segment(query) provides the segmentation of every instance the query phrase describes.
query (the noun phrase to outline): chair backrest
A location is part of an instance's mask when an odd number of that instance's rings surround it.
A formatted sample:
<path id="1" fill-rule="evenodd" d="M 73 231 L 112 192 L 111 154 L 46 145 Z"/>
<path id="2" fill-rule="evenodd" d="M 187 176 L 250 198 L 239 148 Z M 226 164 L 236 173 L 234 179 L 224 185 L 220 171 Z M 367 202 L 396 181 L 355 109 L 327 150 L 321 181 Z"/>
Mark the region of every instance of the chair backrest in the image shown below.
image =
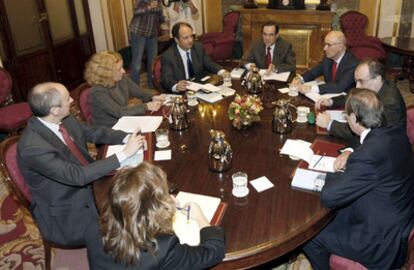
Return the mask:
<path id="1" fill-rule="evenodd" d="M 414 145 L 414 107 L 409 107 L 407 111 L 407 124 L 406 126 L 407 130 L 407 134 L 412 145 Z"/>
<path id="2" fill-rule="evenodd" d="M 15 136 L 5 139 L 0 145 L 0 154 L 1 170 L 5 180 L 8 185 L 17 197 L 20 203 L 24 206 L 29 209 L 30 204 L 32 197 L 29 187 L 25 179 L 21 173 L 17 161 L 17 143 L 20 136 Z"/>
<path id="3" fill-rule="evenodd" d="M 224 16 L 223 21 L 223 32 L 225 33 L 234 34 L 237 32 L 237 28 L 239 23 L 240 15 L 240 13 L 236 11 L 231 11 Z"/>
<path id="4" fill-rule="evenodd" d="M 340 17 L 340 25 L 342 30 L 346 37 L 348 42 L 351 43 L 362 40 L 366 37 L 366 28 L 368 23 L 368 19 L 367 16 L 359 12 L 355 11 L 348 11 Z"/>
<path id="5" fill-rule="evenodd" d="M 78 103 L 81 114 L 84 120 L 88 122 L 90 125 L 92 122 L 92 115 L 90 97 L 90 86 L 86 83 L 84 83 L 77 87 L 78 95 Z"/>
<path id="6" fill-rule="evenodd" d="M 154 61 L 152 68 L 153 80 L 153 85 L 154 85 L 156 89 L 161 91 L 161 57 L 159 56 L 158 55 Z"/>
<path id="7" fill-rule="evenodd" d="M 10 75 L 4 68 L 0 67 L 0 105 L 3 105 L 7 100 L 11 92 L 12 86 L 12 80 Z"/>

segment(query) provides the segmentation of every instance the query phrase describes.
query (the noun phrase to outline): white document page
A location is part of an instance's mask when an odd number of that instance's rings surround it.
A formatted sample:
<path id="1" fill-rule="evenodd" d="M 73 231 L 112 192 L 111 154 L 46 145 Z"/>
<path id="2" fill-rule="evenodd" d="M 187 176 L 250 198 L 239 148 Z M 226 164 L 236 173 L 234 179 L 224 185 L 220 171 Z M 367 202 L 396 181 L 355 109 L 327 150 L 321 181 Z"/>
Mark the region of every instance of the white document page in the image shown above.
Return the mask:
<path id="1" fill-rule="evenodd" d="M 219 93 L 223 96 L 227 97 L 230 96 L 234 95 L 236 91 L 234 89 L 224 86 L 225 85 L 220 85 L 219 87 L 220 89 Z"/>
<path id="2" fill-rule="evenodd" d="M 155 161 L 170 160 L 171 160 L 172 151 L 170 150 L 158 150 L 160 151 L 155 151 L 154 158 Z"/>
<path id="3" fill-rule="evenodd" d="M 309 164 L 308 168 L 314 170 L 326 172 L 334 172 L 334 162 L 336 158 L 334 157 L 325 156 L 319 155 L 313 155 L 313 156 L 310 163 Z"/>
<path id="4" fill-rule="evenodd" d="M 326 174 L 324 173 L 317 172 L 299 168 L 296 170 L 295 174 L 291 183 L 292 188 L 293 187 L 314 191 L 320 192 L 322 189 L 325 183 Z"/>
<path id="5" fill-rule="evenodd" d="M 130 133 L 134 132 L 140 126 L 142 134 L 143 133 L 154 132 L 160 125 L 163 119 L 162 116 L 125 116 L 120 118 L 116 124 L 112 127 L 112 129 L 117 130 L 121 130 L 125 132 Z"/>
<path id="6" fill-rule="evenodd" d="M 139 150 L 138 150 L 136 154 L 126 159 L 121 163 L 119 168 L 116 170 L 118 170 L 127 166 L 134 167 L 138 166 L 144 159 L 144 152 L 142 148 Z M 112 155 L 122 151 L 124 149 L 125 145 L 110 145 L 107 150 L 106 157 L 108 157 Z"/>
<path id="7" fill-rule="evenodd" d="M 288 87 L 284 87 L 286 88 L 279 88 L 278 91 L 283 94 L 289 93 L 289 91 L 290 91 Z"/>
<path id="8" fill-rule="evenodd" d="M 215 93 L 208 93 L 197 92 L 196 95 L 196 97 L 205 101 L 209 103 L 214 103 L 223 99 L 222 95 L 219 93 L 213 92 Z"/>
<path id="9" fill-rule="evenodd" d="M 203 85 L 202 84 L 202 89 L 207 90 L 209 92 L 216 92 L 220 91 L 220 88 L 212 84 L 208 83 Z"/>
<path id="10" fill-rule="evenodd" d="M 200 207 L 203 213 L 208 221 L 211 222 L 212 219 L 221 201 L 221 199 L 220 198 L 204 195 L 192 193 L 184 192 L 181 191 L 177 194 L 176 199 L 180 204 L 180 206 L 184 206 L 186 203 L 193 202 L 197 203 Z"/>
<path id="11" fill-rule="evenodd" d="M 196 82 L 192 82 L 186 81 L 189 83 L 186 88 L 187 88 L 187 90 L 197 91 L 203 88 L 203 84 L 195 83 Z"/>
<path id="12" fill-rule="evenodd" d="M 304 95 L 310 99 L 315 102 L 319 99 L 321 98 L 325 98 L 327 99 L 343 95 L 346 95 L 346 93 L 342 92 L 343 93 L 326 94 L 321 95 L 318 93 L 313 92 L 309 92 Z"/>
<path id="13" fill-rule="evenodd" d="M 240 79 L 242 75 L 245 71 L 245 69 L 241 68 L 234 68 L 231 72 L 231 78 L 234 79 Z"/>
<path id="14" fill-rule="evenodd" d="M 261 76 L 263 80 L 275 80 L 283 82 L 285 82 L 288 80 L 290 73 L 291 72 L 280 72 L 282 73 L 269 72 L 271 73 L 267 75 L 268 70 L 266 69 L 260 69 L 259 73 Z"/>
<path id="15" fill-rule="evenodd" d="M 309 165 L 313 156 L 313 151 L 310 147 L 311 144 L 308 142 L 300 140 L 297 140 L 287 139 L 285 143 L 280 152 L 282 154 L 284 154 L 296 157 L 308 162 Z"/>
<path id="16" fill-rule="evenodd" d="M 336 121 L 345 123 L 348 121 L 345 118 L 345 112 L 340 110 L 327 110 L 324 112 L 328 113 L 331 119 L 332 120 L 336 120 Z"/>

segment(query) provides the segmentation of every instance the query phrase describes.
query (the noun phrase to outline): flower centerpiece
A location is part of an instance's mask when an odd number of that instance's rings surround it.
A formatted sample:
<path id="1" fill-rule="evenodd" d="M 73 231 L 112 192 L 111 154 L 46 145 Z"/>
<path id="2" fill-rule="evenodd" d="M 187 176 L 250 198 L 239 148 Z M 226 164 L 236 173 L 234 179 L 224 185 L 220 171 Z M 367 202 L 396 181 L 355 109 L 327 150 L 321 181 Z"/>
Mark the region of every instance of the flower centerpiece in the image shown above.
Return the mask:
<path id="1" fill-rule="evenodd" d="M 263 110 L 263 106 L 261 101 L 259 97 L 255 95 L 247 95 L 241 96 L 236 94 L 234 101 L 230 103 L 228 111 L 228 115 L 229 119 L 233 121 L 233 126 L 238 129 L 241 129 L 249 126 L 256 121 L 260 121 L 260 117 L 259 113 Z"/>

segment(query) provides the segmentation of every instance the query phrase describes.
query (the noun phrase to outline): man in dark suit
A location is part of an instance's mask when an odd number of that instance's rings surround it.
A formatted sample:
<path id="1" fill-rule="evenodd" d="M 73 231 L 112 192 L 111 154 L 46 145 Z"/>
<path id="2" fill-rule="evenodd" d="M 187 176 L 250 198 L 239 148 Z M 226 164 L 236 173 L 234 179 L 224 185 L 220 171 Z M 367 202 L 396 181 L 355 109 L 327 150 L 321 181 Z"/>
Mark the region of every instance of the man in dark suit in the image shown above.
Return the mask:
<path id="1" fill-rule="evenodd" d="M 402 266 L 406 258 L 408 237 L 414 223 L 414 163 L 412 150 L 406 134 L 398 125 L 383 127 L 383 105 L 374 92 L 367 89 L 353 89 L 346 103 L 347 120 L 352 130 L 360 136 L 361 144 L 349 157 L 344 172 L 340 173 L 328 173 L 321 195 L 321 202 L 326 207 L 337 210 L 337 216 L 317 236 L 305 245 L 304 249 L 314 269 L 329 269 L 329 258 L 332 253 L 360 263 L 369 269 L 395 269 Z"/>
<path id="2" fill-rule="evenodd" d="M 325 38 L 324 48 L 325 56 L 322 62 L 302 75 L 302 77 L 296 77 L 292 83 L 299 85 L 299 91 L 303 94 L 310 92 L 314 92 L 322 94 L 329 93 L 336 93 L 347 92 L 355 85 L 354 80 L 354 71 L 358 63 L 358 61 L 346 47 L 346 39 L 343 33 L 339 31 L 330 31 Z M 310 85 L 303 85 L 302 83 L 314 80 L 319 76 L 323 76 L 326 84 L 309 86 Z"/>
<path id="3" fill-rule="evenodd" d="M 369 89 L 377 93 L 379 98 L 384 105 L 385 125 L 400 125 L 405 131 L 406 127 L 406 108 L 405 103 L 396 85 L 385 78 L 385 69 L 383 64 L 374 59 L 365 59 L 357 67 L 355 71 L 355 80 L 357 84 L 356 87 Z M 358 136 L 353 133 L 347 123 L 342 123 L 331 119 L 328 113 L 321 113 L 317 115 L 316 124 L 321 127 L 329 129 L 329 135 L 349 141 L 353 146 L 355 141 L 358 141 Z M 316 104 L 317 109 L 322 105 L 326 107 L 344 107 L 346 96 L 342 96 L 329 99 L 319 99 Z"/>
<path id="4" fill-rule="evenodd" d="M 291 44 L 279 36 L 279 27 L 274 21 L 269 21 L 262 26 L 262 39 L 257 41 L 253 44 L 248 56 L 247 61 L 246 68 L 250 69 L 256 65 L 259 69 L 267 69 L 274 72 L 284 72 L 288 71 L 292 72 L 296 72 L 296 59 L 294 51 Z"/>
<path id="5" fill-rule="evenodd" d="M 89 256 L 90 269 L 112 269 L 101 263 L 107 256 L 103 251 L 102 243 L 93 241 L 93 237 L 100 237 L 98 222 L 98 216 L 91 187 L 91 183 L 119 167 L 122 161 L 136 153 L 143 145 L 145 138 L 134 133 L 127 138 L 127 134 L 120 131 L 115 131 L 105 127 L 90 127 L 78 122 L 69 112 L 72 99 L 64 86 L 57 83 L 43 83 L 34 87 L 29 94 L 28 100 L 34 115 L 29 121 L 18 143 L 17 150 L 17 156 L 19 167 L 29 186 L 32 196 L 31 208 L 35 219 L 44 238 L 52 243 L 64 245 L 86 245 L 88 251 L 94 250 L 94 257 Z M 86 143 L 113 144 L 120 144 L 127 139 L 127 143 L 123 151 L 101 160 L 95 161 L 89 156 Z"/>
<path id="6" fill-rule="evenodd" d="M 193 40 L 193 29 L 188 23 L 180 22 L 174 25 L 172 29 L 172 34 L 175 41 L 161 56 L 161 85 L 166 91 L 179 92 L 186 91 L 189 81 L 194 78 L 206 75 L 209 73 L 216 73 L 219 75 L 223 75 L 226 71 L 219 65 L 211 60 L 204 50 L 201 44 Z"/>

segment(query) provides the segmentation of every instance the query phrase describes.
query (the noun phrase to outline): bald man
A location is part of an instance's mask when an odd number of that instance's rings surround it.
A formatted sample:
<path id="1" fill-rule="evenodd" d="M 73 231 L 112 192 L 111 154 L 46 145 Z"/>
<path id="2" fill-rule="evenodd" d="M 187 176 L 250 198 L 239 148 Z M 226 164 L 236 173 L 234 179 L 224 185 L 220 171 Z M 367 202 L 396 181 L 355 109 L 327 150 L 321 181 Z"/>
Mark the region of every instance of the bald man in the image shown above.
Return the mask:
<path id="1" fill-rule="evenodd" d="M 325 56 L 322 62 L 302 75 L 294 79 L 293 83 L 299 85 L 299 91 L 303 94 L 310 92 L 315 92 L 320 94 L 348 92 L 351 88 L 355 86 L 354 77 L 354 73 L 355 69 L 358 64 L 358 61 L 346 47 L 346 39 L 344 35 L 341 31 L 331 31 L 326 35 L 324 42 L 324 50 Z M 314 80 L 320 76 L 324 77 L 325 84 L 312 86 L 304 85 L 302 83 Z"/>
<path id="2" fill-rule="evenodd" d="M 34 217 L 44 238 L 55 244 L 77 246 L 86 244 L 90 269 L 117 269 L 112 266 L 110 257 L 104 253 L 102 243 L 95 239 L 101 239 L 98 220 L 98 214 L 95 204 L 91 184 L 115 169 L 119 168 L 122 161 L 136 153 L 145 141 L 145 137 L 134 134 L 131 135 L 102 126 L 98 127 L 91 127 L 77 121 L 70 113 L 70 105 L 73 101 L 66 88 L 61 84 L 49 82 L 40 84 L 34 87 L 29 94 L 28 100 L 34 116 L 30 119 L 18 143 L 17 150 L 17 156 L 19 167 L 29 186 L 32 196 L 31 208 Z M 117 154 L 112 155 L 105 159 L 95 161 L 89 156 L 86 143 L 113 144 L 121 144 L 127 140 L 125 148 Z"/>

